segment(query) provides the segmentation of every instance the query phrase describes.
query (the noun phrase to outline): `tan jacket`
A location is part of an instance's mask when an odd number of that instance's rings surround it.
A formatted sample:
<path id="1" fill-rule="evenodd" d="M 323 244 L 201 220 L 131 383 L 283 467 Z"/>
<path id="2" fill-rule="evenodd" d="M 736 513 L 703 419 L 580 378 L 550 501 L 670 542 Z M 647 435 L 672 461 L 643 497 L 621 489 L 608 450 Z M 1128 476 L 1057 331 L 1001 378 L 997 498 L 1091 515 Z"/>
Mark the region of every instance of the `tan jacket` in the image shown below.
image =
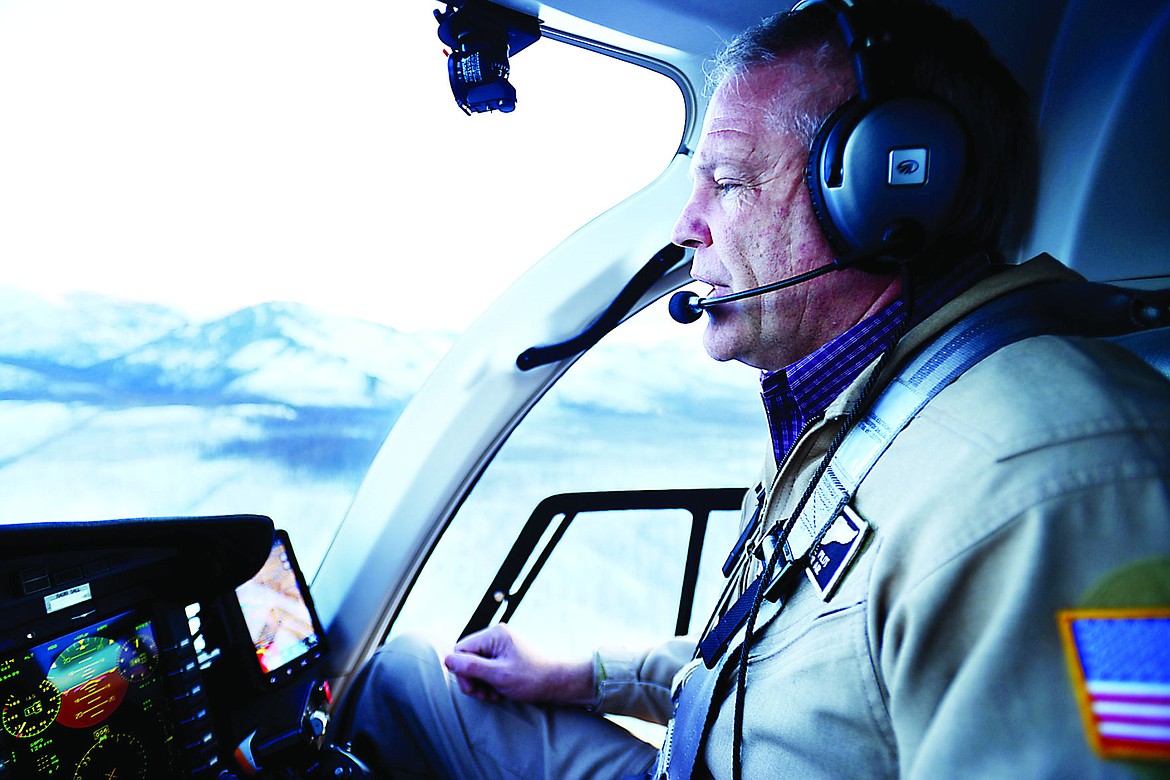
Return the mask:
<path id="1" fill-rule="evenodd" d="M 929 403 L 880 459 L 851 502 L 874 532 L 828 602 L 804 578 L 783 611 L 765 602 L 758 625 L 766 630 L 750 649 L 743 758 L 746 778 L 1131 777 L 1131 765 L 1096 758 L 1086 740 L 1057 628 L 1056 611 L 1081 604 L 1087 592 L 1113 572 L 1143 559 L 1164 572 L 1170 565 L 1170 383 L 1132 355 L 1105 341 L 1042 336 L 1007 346 L 968 371 Z M 669 682 L 690 657 L 691 643 L 676 641 L 644 654 L 598 653 L 598 709 L 661 720 L 670 712 Z M 788 517 L 865 379 L 864 374 L 797 443 L 771 485 L 765 505 L 766 526 Z M 899 346 L 895 369 L 911 351 L 981 304 L 1015 288 L 1072 275 L 1055 261 L 1036 260 L 991 278 L 950 303 L 911 332 Z M 705 745 L 706 764 L 714 778 L 730 778 L 734 694 L 723 699 Z"/>

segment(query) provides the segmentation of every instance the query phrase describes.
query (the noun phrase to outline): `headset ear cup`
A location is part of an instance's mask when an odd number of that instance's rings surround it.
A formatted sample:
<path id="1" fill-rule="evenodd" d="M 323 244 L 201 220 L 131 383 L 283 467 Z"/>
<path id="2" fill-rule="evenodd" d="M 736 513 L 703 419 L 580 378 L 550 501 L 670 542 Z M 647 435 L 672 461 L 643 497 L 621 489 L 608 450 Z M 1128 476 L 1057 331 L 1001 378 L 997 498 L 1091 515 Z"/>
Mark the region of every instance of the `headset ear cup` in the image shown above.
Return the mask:
<path id="1" fill-rule="evenodd" d="M 893 99 L 870 104 L 849 100 L 825 121 L 812 146 L 805 176 L 815 213 L 835 250 L 842 255 L 877 246 L 895 229 L 911 230 L 921 236 L 924 248 L 938 240 L 956 217 L 957 208 L 967 186 L 968 140 L 961 120 L 951 108 L 936 100 L 915 97 Z"/>
<path id="2" fill-rule="evenodd" d="M 830 212 L 824 193 L 839 185 L 843 175 L 844 146 L 852 129 L 865 112 L 865 106 L 855 96 L 839 106 L 822 124 L 812 143 L 806 168 L 806 182 L 815 214 L 824 232 L 838 255 L 843 255 L 855 250 L 838 229 L 834 216 Z"/>

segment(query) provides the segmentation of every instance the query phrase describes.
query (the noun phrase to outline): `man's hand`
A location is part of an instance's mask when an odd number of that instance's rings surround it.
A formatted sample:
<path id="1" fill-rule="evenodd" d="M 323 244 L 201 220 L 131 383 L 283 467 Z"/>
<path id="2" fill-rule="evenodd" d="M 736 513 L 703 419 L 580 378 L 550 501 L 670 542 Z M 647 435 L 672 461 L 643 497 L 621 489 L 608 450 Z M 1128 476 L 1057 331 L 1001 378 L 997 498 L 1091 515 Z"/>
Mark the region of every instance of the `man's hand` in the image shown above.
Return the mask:
<path id="1" fill-rule="evenodd" d="M 444 661 L 445 666 L 454 674 L 462 692 L 484 701 L 497 701 L 503 698 L 523 702 L 586 705 L 593 701 L 593 660 L 574 662 L 549 660 L 516 638 L 506 624 L 497 624 L 459 641 Z"/>

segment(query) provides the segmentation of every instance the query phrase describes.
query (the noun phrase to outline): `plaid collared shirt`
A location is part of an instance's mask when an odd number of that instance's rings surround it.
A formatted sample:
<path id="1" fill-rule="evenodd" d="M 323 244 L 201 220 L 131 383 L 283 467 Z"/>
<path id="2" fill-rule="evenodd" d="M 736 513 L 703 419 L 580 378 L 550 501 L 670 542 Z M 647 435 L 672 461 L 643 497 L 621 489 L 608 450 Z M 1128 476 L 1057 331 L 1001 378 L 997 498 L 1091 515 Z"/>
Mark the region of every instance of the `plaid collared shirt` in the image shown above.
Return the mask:
<path id="1" fill-rule="evenodd" d="M 807 424 L 822 414 L 832 400 L 842 393 L 867 366 L 893 345 L 905 316 L 905 302 L 900 299 L 836 337 L 807 356 L 776 372 L 763 372 L 761 377 L 762 397 L 770 431 L 776 463 L 780 464 Z M 988 273 L 989 266 L 985 256 L 977 255 L 918 292 L 912 325 L 919 322 Z"/>

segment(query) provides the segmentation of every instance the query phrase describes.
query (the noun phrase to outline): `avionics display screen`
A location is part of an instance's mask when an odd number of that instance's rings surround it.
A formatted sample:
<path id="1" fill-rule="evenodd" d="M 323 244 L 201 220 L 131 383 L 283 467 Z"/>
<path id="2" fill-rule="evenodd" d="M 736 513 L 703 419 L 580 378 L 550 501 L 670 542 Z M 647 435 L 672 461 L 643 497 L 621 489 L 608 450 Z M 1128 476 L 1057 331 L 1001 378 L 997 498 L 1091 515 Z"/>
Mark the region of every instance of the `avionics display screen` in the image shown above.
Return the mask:
<path id="1" fill-rule="evenodd" d="M 320 629 L 311 608 L 303 578 L 298 569 L 285 533 L 278 531 L 268 558 L 256 576 L 237 588 L 237 595 L 252 642 L 260 670 L 273 684 L 282 678 L 276 672 L 283 671 L 286 677 L 296 668 L 320 657 Z"/>
<path id="2" fill-rule="evenodd" d="M 3 729 L 3 745 L 15 768 L 15 776 L 24 779 L 68 777 L 80 780 L 115 778 L 146 780 L 175 777 L 174 746 L 166 697 L 159 680 L 157 644 L 150 620 L 129 611 L 32 647 L 22 654 L 0 658 L 0 719 Z"/>

